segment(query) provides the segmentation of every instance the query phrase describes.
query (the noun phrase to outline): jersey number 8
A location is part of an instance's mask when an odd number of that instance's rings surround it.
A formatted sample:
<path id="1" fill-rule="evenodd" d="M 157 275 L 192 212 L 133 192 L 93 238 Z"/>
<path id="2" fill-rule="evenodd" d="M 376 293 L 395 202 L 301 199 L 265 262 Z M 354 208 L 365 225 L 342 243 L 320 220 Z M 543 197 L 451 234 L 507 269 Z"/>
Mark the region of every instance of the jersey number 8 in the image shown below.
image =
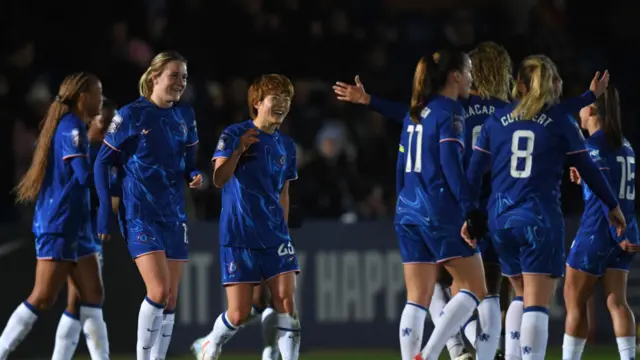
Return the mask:
<path id="1" fill-rule="evenodd" d="M 282 243 L 279 247 L 277 253 L 280 256 L 294 255 L 295 254 L 295 250 L 291 242 L 286 242 L 288 243 Z"/>
<path id="2" fill-rule="evenodd" d="M 514 178 L 527 178 L 531 175 L 532 167 L 532 155 L 534 147 L 535 135 L 531 130 L 518 130 L 513 133 L 511 148 L 512 153 L 510 161 L 510 175 Z M 518 170 L 518 164 L 520 159 L 524 159 L 524 170 Z M 520 149 L 520 139 L 526 139 L 526 149 Z"/>
<path id="3" fill-rule="evenodd" d="M 619 195 L 619 199 L 635 200 L 635 170 L 633 165 L 635 165 L 635 158 L 631 156 L 625 157 L 621 156 L 617 156 L 616 160 L 621 166 L 621 177 Z"/>

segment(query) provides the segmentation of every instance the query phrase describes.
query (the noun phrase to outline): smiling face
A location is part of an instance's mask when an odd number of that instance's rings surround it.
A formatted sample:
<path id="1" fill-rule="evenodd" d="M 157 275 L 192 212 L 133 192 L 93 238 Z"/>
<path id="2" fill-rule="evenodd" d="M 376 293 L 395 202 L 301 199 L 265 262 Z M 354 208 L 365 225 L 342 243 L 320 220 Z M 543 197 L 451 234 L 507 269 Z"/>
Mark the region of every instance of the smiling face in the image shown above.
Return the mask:
<path id="1" fill-rule="evenodd" d="M 267 123 L 280 125 L 289 112 L 292 99 L 285 94 L 273 94 L 265 97 L 263 101 L 258 102 L 255 106 L 257 110 L 257 116 L 267 121 Z"/>
<path id="2" fill-rule="evenodd" d="M 159 73 L 155 74 L 153 81 L 154 86 L 153 89 L 152 97 L 160 100 L 166 103 L 176 102 L 179 101 L 187 85 L 187 67 L 185 62 L 175 60 L 167 63 L 163 70 Z"/>
<path id="3" fill-rule="evenodd" d="M 268 124 L 279 125 L 282 123 L 289 112 L 292 98 L 294 94 L 293 86 L 290 80 L 286 76 L 277 74 L 271 74 L 262 76 L 253 83 L 249 89 L 248 98 L 251 116 L 254 120 L 258 118 Z"/>

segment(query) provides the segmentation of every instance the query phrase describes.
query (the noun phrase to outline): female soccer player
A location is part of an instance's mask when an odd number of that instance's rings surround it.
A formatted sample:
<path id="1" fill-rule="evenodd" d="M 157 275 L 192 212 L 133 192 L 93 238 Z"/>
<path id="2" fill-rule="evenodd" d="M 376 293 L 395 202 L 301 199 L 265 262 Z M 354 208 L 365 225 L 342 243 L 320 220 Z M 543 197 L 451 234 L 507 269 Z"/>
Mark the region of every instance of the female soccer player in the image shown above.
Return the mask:
<path id="1" fill-rule="evenodd" d="M 473 144 L 485 119 L 497 109 L 502 108 L 507 104 L 511 82 L 512 62 L 506 50 L 501 46 L 492 42 L 483 42 L 469 54 L 473 66 L 471 72 L 473 80 L 470 98 L 459 100 L 466 111 L 462 115 L 465 119 L 465 143 Z M 487 329 L 491 331 L 489 338 L 497 349 L 500 336 L 501 320 L 499 297 L 501 274 L 496 254 L 488 241 L 482 241 L 480 248 L 483 259 L 488 290 L 486 304 L 492 323 Z M 358 103 L 360 99 L 370 99 L 364 103 L 371 104 L 373 109 L 388 116 L 402 118 L 406 112 L 406 106 L 401 104 L 397 105 L 368 95 L 356 76 L 356 86 L 341 83 L 337 83 L 334 89 L 340 100 Z M 415 316 L 415 312 L 422 313 L 424 304 L 419 304 L 411 295 L 403 312 L 400 329 L 400 343 L 416 342 L 412 345 L 404 344 L 402 348 L 419 348 L 422 338 L 403 336 L 404 323 Z M 435 321 L 448 301 L 447 286 L 437 282 L 429 309 Z M 457 334 L 446 342 L 452 359 L 472 358 L 470 354 L 464 353 L 463 342 L 459 334 Z M 464 327 L 470 341 L 475 347 L 477 323 L 477 319 L 473 319 Z M 491 189 L 484 191 L 480 206 L 485 209 Z M 473 152 L 470 146 L 465 149 L 464 156 L 465 168 Z M 413 277 L 406 277 L 405 281 L 408 289 L 415 287 L 408 282 L 415 281 Z M 398 179 L 403 177 L 404 169 L 399 169 Z M 413 356 L 417 351 L 407 350 L 406 353 Z M 415 266 L 409 262 L 404 268 Z M 439 282 L 443 280 L 441 275 Z"/>
<path id="2" fill-rule="evenodd" d="M 549 60 L 541 56 L 531 56 L 524 60 L 518 72 L 517 82 L 513 90 L 513 96 L 516 102 L 495 113 L 485 123 L 478 138 L 468 171 L 469 182 L 477 187 L 487 167 L 491 163 L 492 192 L 489 204 L 489 222 L 494 246 L 498 254 L 503 274 L 509 277 L 517 295 L 523 293 L 524 311 L 519 336 L 523 360 L 544 359 L 547 343 L 548 317 L 547 312 L 555 286 L 555 279 L 563 275 L 564 247 L 564 224 L 559 200 L 560 192 L 559 188 L 565 155 L 586 175 L 585 179 L 608 207 L 610 218 L 617 223 L 618 231 L 622 232 L 627 225 L 614 196 L 587 153 L 581 133 L 575 122 L 569 119 L 565 106 L 556 105 L 559 92 L 554 83 L 554 73 Z M 519 355 L 510 353 L 507 344 L 505 358 L 510 359 L 520 359 Z M 463 235 L 470 244 L 475 244 L 463 227 Z M 601 95 L 606 87 L 606 83 L 595 91 L 596 96 Z"/>
<path id="3" fill-rule="evenodd" d="M 635 208 L 635 153 L 629 142 L 623 137 L 619 107 L 618 94 L 615 88 L 609 87 L 603 96 L 593 105 L 583 108 L 580 113 L 581 127 L 588 131 L 587 147 L 592 160 L 597 164 L 609 182 L 614 194 L 618 194 L 618 201 L 627 222 L 627 230 L 621 238 L 610 228 L 603 203 L 595 197 L 588 187 L 584 186 L 585 207 L 577 234 L 571 247 L 567 260 L 564 296 L 567 311 L 563 347 L 563 360 L 579 360 L 582 356 L 588 333 L 587 301 L 591 296 L 598 278 L 602 279 L 603 289 L 612 320 L 621 360 L 635 359 L 636 349 L 635 320 L 627 302 L 626 293 L 628 274 L 631 262 L 636 252 L 640 249 Z M 577 182 L 580 183 L 578 174 L 572 169 Z"/>
<path id="4" fill-rule="evenodd" d="M 460 100 L 465 109 L 465 142 L 474 144 L 487 117 L 507 104 L 512 79 L 511 74 L 512 64 L 506 49 L 492 42 L 482 42 L 469 55 L 472 62 L 472 73 L 473 81 L 470 98 Z M 492 324 L 496 324 L 499 318 L 502 325 L 501 311 L 506 312 L 509 307 L 510 289 L 507 282 L 502 282 L 498 259 L 489 236 L 479 243 L 484 265 L 488 292 L 486 299 Z M 368 105 L 374 110 L 390 118 L 400 119 L 406 111 L 406 106 L 372 96 L 366 93 L 362 84 L 356 76 L 356 86 L 338 82 L 333 88 L 339 100 Z M 596 78 L 592 82 L 590 90 L 580 97 L 563 101 L 563 106 L 571 111 L 576 111 L 596 100 L 594 92 L 598 84 L 603 84 L 604 80 Z M 447 285 L 437 284 L 428 310 L 432 314 L 439 314 L 447 301 Z M 447 346 L 452 359 L 461 359 L 467 355 L 462 352 L 462 339 L 457 335 L 447 341 Z M 464 327 L 465 333 L 471 344 L 475 346 L 477 335 L 477 320 L 474 316 Z M 487 208 L 490 191 L 490 182 L 485 178 L 480 198 L 480 205 L 483 209 Z M 499 337 L 494 334 L 500 331 L 499 326 L 489 326 L 489 338 L 493 346 L 497 346 Z M 561 91 L 561 80 L 554 64 L 553 67 L 558 96 Z M 467 147 L 464 152 L 465 168 L 468 164 L 472 153 L 472 147 Z M 516 296 L 511 306 L 522 308 L 521 296 Z M 411 341 L 400 332 L 400 342 Z M 401 183 L 404 170 L 400 169 L 397 177 Z M 520 323 L 520 316 L 516 316 L 516 320 L 509 321 Z M 499 295 L 500 291 L 505 296 L 504 300 Z M 496 358 L 503 356 L 501 350 Z M 500 337 L 504 338 L 504 332 L 500 332 Z M 404 309 L 414 309 L 411 305 Z M 419 344 L 421 339 L 414 339 Z M 515 350 L 519 351 L 519 344 Z"/>
<path id="5" fill-rule="evenodd" d="M 122 201 L 126 210 L 126 235 L 129 251 L 134 259 L 146 286 L 146 296 L 141 305 L 138 321 L 137 360 L 164 359 L 170 342 L 174 321 L 174 315 L 183 265 L 188 259 L 188 245 L 184 193 L 184 180 L 188 179 L 190 188 L 199 188 L 202 183 L 202 176 L 195 166 L 196 146 L 198 140 L 193 108 L 178 103 L 186 86 L 187 78 L 187 63 L 182 56 L 174 52 L 164 52 L 157 55 L 141 78 L 139 85 L 141 97 L 119 110 L 111 123 L 95 164 L 96 190 L 100 199 L 97 228 L 99 235 L 103 240 L 107 238 L 113 217 L 109 183 L 111 166 L 121 163 L 125 174 L 122 180 Z"/>
<path id="6" fill-rule="evenodd" d="M 406 278 L 413 280 L 407 282 L 408 298 L 417 300 L 413 308 L 425 304 L 423 310 L 410 317 L 404 315 L 402 320 L 406 325 L 401 331 L 401 335 L 421 338 L 427 308 L 431 300 L 440 264 L 445 267 L 461 289 L 446 305 L 435 324 L 435 329 L 421 354 L 409 353 L 418 349 L 405 346 L 401 350 L 403 359 L 437 359 L 446 342 L 468 319 L 486 294 L 486 288 L 481 260 L 477 250 L 465 245 L 456 229 L 464 223 L 465 219 L 471 219 L 474 237 L 483 237 L 486 231 L 483 214 L 471 198 L 470 188 L 464 175 L 461 151 L 464 147 L 464 111 L 457 98 L 468 96 L 471 84 L 471 63 L 468 56 L 460 51 L 451 50 L 431 55 L 422 56 L 416 68 L 410 110 L 404 121 L 401 139 L 401 155 L 399 163 L 404 172 L 397 204 L 395 221 Z M 482 346 L 478 350 L 480 355 L 484 350 Z M 486 312 L 480 308 L 481 316 Z"/>
<path id="7" fill-rule="evenodd" d="M 82 329 L 82 325 L 79 320 L 79 316 L 78 312 L 80 301 L 78 291 L 70 277 L 67 281 L 67 305 L 66 309 L 61 317 L 57 330 L 53 355 L 53 359 L 71 359 L 76 349 Z M 114 115 L 116 109 L 115 104 L 107 99 L 103 100 L 101 113 L 91 121 L 88 131 L 89 151 L 91 163 L 93 163 L 104 138 L 107 129 Z M 91 190 L 91 197 L 92 209 L 91 213 L 92 227 L 94 234 L 89 237 L 81 239 L 78 243 L 78 258 L 81 259 L 87 256 L 93 257 L 98 256 L 100 267 L 102 267 L 102 245 L 95 232 L 96 216 L 96 210 L 93 206 L 97 203 L 97 196 Z M 89 350 L 92 354 L 97 350 L 92 347 L 93 343 L 89 341 L 87 344 Z M 81 265 L 82 261 L 78 263 Z"/>
<path id="8" fill-rule="evenodd" d="M 98 77 L 87 73 L 77 73 L 64 78 L 57 95 L 41 124 L 41 130 L 31 166 L 17 187 L 17 201 L 23 203 L 36 201 L 33 229 L 36 240 L 36 253 L 37 259 L 35 284 L 32 293 L 12 314 L 0 338 L 0 359 L 6 359 L 27 334 L 37 319 L 41 311 L 49 309 L 54 303 L 68 276 L 73 279 L 81 302 L 78 311 L 81 325 L 89 335 L 88 340 L 93 359 L 109 359 L 107 331 L 103 318 L 101 306 L 103 296 L 98 257 L 88 250 L 84 257 L 79 257 L 80 244 L 88 243 L 93 236 L 89 205 L 91 178 L 87 132 L 87 124 L 100 113 L 102 102 L 102 87 Z"/>
<path id="9" fill-rule="evenodd" d="M 249 315 L 242 325 L 244 327 L 256 323 L 260 320 L 263 342 L 262 360 L 278 360 L 280 353 L 277 344 L 277 314 L 274 309 L 270 306 L 271 300 L 271 295 L 268 286 L 264 283 L 257 285 L 253 288 L 253 304 Z M 206 336 L 196 339 L 191 346 L 191 350 L 197 359 L 201 358 L 203 346 L 210 334 L 207 334 Z"/>
<path id="10" fill-rule="evenodd" d="M 289 111 L 294 91 L 293 86 L 286 76 L 278 74 L 261 75 L 249 88 L 248 103 L 252 120 L 229 126 L 223 131 L 212 160 L 214 164 L 213 181 L 214 185 L 222 188 L 222 211 L 220 223 L 220 250 L 222 281 L 225 287 L 228 301 L 228 309 L 217 318 L 212 331 L 203 345 L 202 359 L 217 359 L 223 346 L 237 331 L 250 314 L 254 286 L 265 281 L 271 290 L 273 307 L 277 313 L 277 329 L 278 346 L 283 360 L 297 360 L 299 356 L 300 338 L 300 324 L 295 311 L 294 293 L 295 289 L 295 274 L 299 272 L 299 267 L 287 225 L 289 210 L 289 182 L 297 178 L 295 143 L 277 130 Z"/>

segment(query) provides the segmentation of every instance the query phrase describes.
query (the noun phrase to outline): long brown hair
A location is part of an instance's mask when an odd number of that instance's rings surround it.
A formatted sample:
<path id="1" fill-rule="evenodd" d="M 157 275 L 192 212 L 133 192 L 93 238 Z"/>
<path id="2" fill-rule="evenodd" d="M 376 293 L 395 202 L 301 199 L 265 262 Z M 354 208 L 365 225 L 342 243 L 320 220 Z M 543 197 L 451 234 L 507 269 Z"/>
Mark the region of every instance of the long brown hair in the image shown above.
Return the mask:
<path id="1" fill-rule="evenodd" d="M 472 87 L 482 99 L 488 99 L 492 97 L 505 101 L 509 100 L 510 89 L 513 80 L 512 75 L 512 61 L 506 49 L 496 43 L 489 41 L 481 43 L 473 50 L 469 54 L 471 61 L 473 82 Z"/>
<path id="2" fill-rule="evenodd" d="M 162 73 L 166 65 L 172 61 L 178 61 L 186 64 L 187 62 L 186 58 L 174 51 L 166 51 L 158 54 L 153 58 L 151 63 L 145 72 L 144 72 L 139 81 L 139 91 L 140 95 L 148 99 L 150 99 L 153 90 L 152 75 Z"/>
<path id="3" fill-rule="evenodd" d="M 551 61 L 537 55 L 533 55 L 526 58 L 522 63 L 518 72 L 517 81 L 513 88 L 512 94 L 514 99 L 521 100 L 511 114 L 519 117 L 524 120 L 530 120 L 546 106 L 556 102 L 558 94 L 554 86 L 554 73 Z M 527 89 L 524 93 L 520 91 L 519 86 L 523 86 Z"/>
<path id="4" fill-rule="evenodd" d="M 424 55 L 418 62 L 414 75 L 412 93 L 409 113 L 411 120 L 415 123 L 420 123 L 420 115 L 427 102 L 429 97 L 434 93 L 442 89 L 446 84 L 450 73 L 458 71 L 462 72 L 465 68 L 466 54 L 461 51 L 448 49 L 432 54 Z"/>
<path id="5" fill-rule="evenodd" d="M 623 137 L 619 101 L 619 95 L 617 90 L 614 86 L 609 86 L 603 95 L 597 99 L 595 105 L 599 121 L 603 131 L 608 140 L 616 149 L 623 145 Z"/>
<path id="6" fill-rule="evenodd" d="M 26 203 L 35 201 L 40 190 L 45 177 L 49 159 L 49 154 L 56 129 L 60 121 L 65 115 L 73 110 L 81 94 L 90 91 L 91 87 L 98 83 L 98 79 L 95 75 L 83 72 L 79 72 L 66 77 L 60 86 L 55 100 L 51 103 L 47 112 L 40 124 L 40 132 L 38 138 L 31 165 L 14 190 L 17 194 L 16 203 Z"/>

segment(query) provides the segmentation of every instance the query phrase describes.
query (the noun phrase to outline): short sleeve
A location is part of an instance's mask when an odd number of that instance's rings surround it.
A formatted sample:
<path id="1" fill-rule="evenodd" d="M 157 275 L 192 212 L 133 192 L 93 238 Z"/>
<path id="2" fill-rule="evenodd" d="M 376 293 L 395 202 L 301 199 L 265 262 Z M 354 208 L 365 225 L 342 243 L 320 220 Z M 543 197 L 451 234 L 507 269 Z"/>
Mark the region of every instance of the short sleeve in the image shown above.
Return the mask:
<path id="1" fill-rule="evenodd" d="M 86 130 L 81 128 L 82 124 L 68 120 L 60 123 L 60 127 L 58 140 L 62 151 L 63 160 L 72 159 L 70 158 L 88 156 L 88 140 Z"/>
<path id="2" fill-rule="evenodd" d="M 130 138 L 136 134 L 135 129 L 135 122 L 132 118 L 131 112 L 127 108 L 123 108 L 117 111 L 107 131 L 104 141 L 106 145 L 117 151 L 121 151 L 123 144 Z"/>
<path id="3" fill-rule="evenodd" d="M 561 120 L 562 128 L 561 134 L 563 134 L 567 148 L 566 154 L 569 155 L 587 151 L 584 137 L 580 128 L 578 124 L 574 118 L 570 116 L 565 120 Z"/>
<path id="4" fill-rule="evenodd" d="M 459 143 L 464 148 L 464 119 L 458 115 L 453 116 L 448 116 L 440 122 L 439 133 L 439 138 L 440 143 L 449 142 L 455 142 Z"/>
<path id="5" fill-rule="evenodd" d="M 199 143 L 198 133 L 197 129 L 197 125 L 193 108 L 189 107 L 185 112 L 186 116 L 185 117 L 185 121 L 187 125 L 187 137 L 186 146 L 194 146 Z"/>
<path id="6" fill-rule="evenodd" d="M 219 139 L 214 153 L 212 159 L 213 161 L 217 158 L 229 158 L 237 146 L 237 143 L 239 140 L 238 136 L 233 135 L 229 129 L 225 129 L 221 135 Z"/>
<path id="7" fill-rule="evenodd" d="M 489 154 L 491 154 L 490 147 L 489 129 L 490 123 L 489 121 L 485 121 L 484 125 L 482 127 L 475 144 L 473 149 L 479 151 Z"/>
<path id="8" fill-rule="evenodd" d="M 292 141 L 290 141 L 287 147 L 285 176 L 287 181 L 291 180 L 295 180 L 298 178 L 297 163 L 297 151 L 295 143 Z"/>

